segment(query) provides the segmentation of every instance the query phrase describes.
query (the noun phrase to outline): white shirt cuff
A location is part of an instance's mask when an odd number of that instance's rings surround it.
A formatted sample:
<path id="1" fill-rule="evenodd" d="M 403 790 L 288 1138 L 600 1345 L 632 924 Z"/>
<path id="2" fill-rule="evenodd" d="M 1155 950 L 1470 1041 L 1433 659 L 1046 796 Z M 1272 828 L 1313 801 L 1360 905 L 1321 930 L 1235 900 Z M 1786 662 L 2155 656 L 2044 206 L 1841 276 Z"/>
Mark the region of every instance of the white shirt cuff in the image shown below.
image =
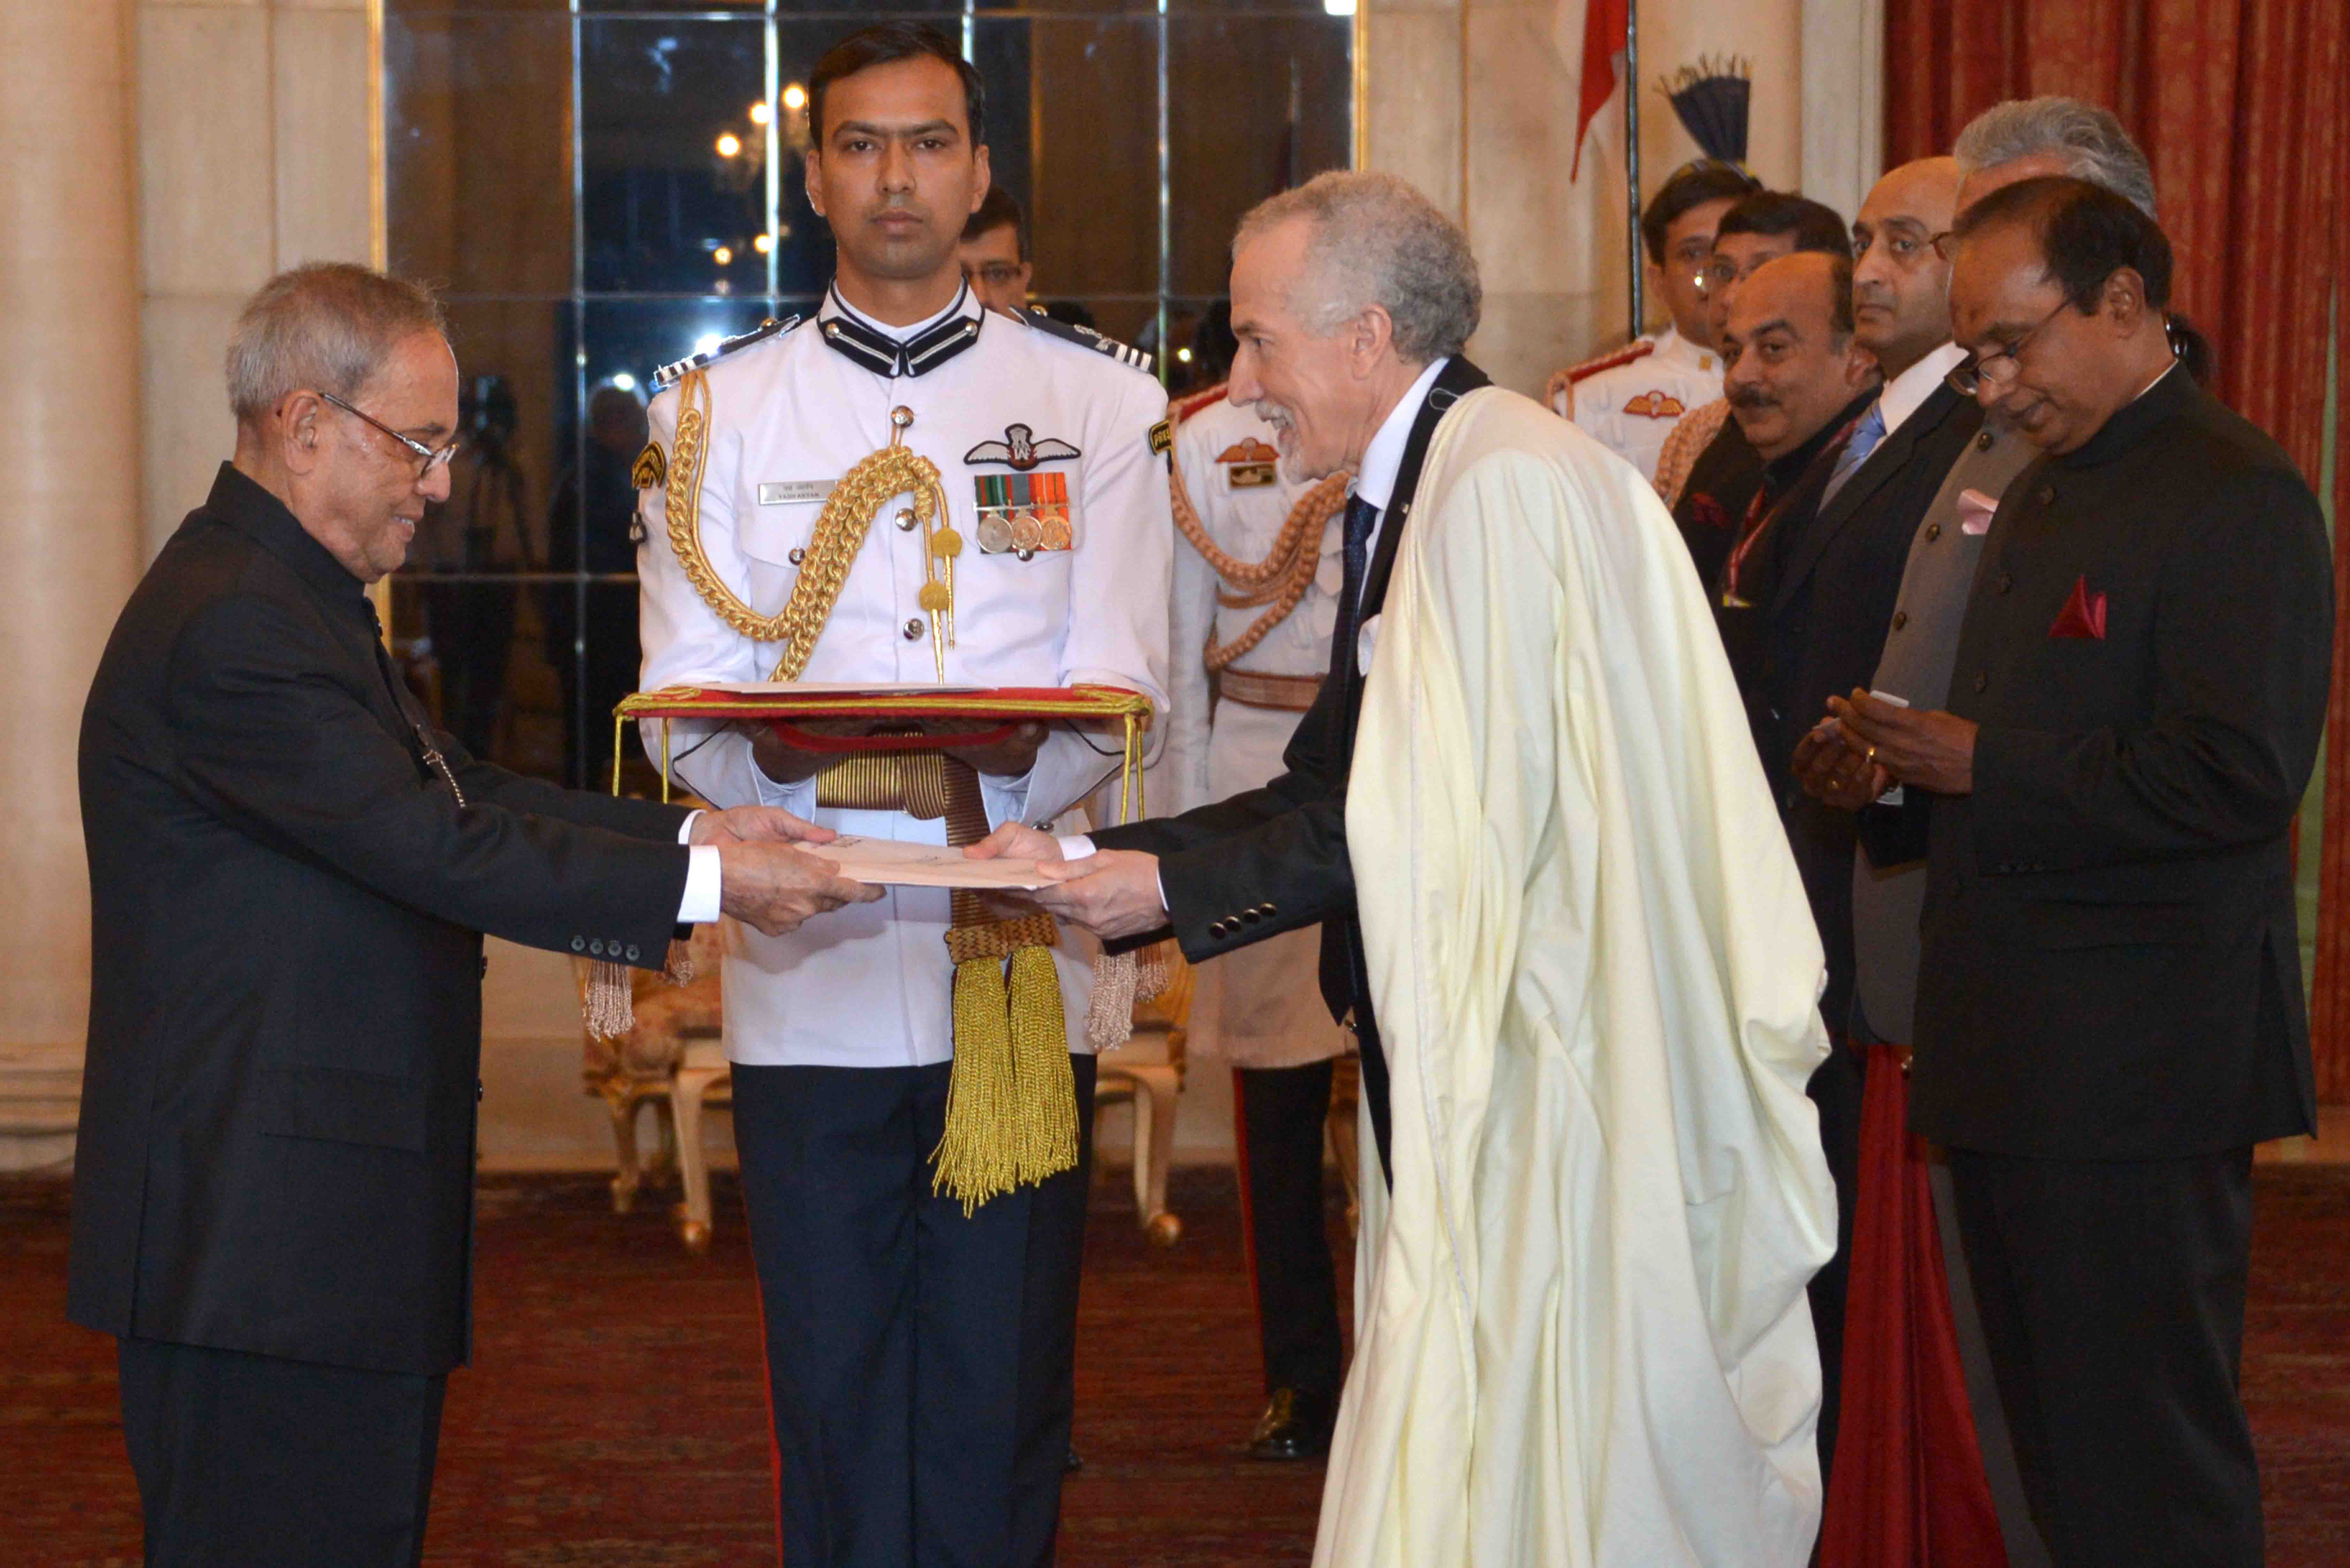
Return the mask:
<path id="1" fill-rule="evenodd" d="M 1097 847 L 1088 835 L 1059 836 L 1056 840 L 1064 861 L 1074 861 L 1090 857 L 1097 852 Z"/>
<path id="2" fill-rule="evenodd" d="M 715 921 L 722 912 L 723 865 L 720 848 L 713 846 L 690 846 L 690 867 L 677 919 L 679 924 L 691 925 Z"/>

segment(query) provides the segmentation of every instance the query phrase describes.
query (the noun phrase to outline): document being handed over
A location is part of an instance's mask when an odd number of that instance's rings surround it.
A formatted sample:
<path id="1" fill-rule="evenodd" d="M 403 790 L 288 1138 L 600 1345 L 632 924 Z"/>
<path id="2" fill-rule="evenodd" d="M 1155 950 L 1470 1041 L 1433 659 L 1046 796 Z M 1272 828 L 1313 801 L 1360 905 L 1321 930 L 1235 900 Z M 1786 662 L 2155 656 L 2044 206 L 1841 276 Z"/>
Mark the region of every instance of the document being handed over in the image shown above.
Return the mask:
<path id="1" fill-rule="evenodd" d="M 1033 859 L 968 859 L 959 847 L 844 835 L 827 844 L 800 846 L 805 850 L 834 863 L 843 877 L 868 885 L 1030 890 L 1045 886 Z"/>

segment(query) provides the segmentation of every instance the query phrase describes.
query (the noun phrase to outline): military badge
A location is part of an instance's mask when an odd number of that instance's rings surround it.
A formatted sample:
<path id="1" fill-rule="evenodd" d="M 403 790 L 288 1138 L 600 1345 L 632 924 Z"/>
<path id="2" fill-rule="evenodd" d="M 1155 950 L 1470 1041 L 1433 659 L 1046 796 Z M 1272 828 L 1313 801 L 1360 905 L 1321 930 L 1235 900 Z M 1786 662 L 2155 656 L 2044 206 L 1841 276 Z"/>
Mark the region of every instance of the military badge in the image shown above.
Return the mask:
<path id="1" fill-rule="evenodd" d="M 1225 468 L 1229 485 L 1233 489 L 1268 487 L 1277 483 L 1278 449 L 1260 440 L 1250 438 L 1234 444 L 1220 453 L 1215 461 Z"/>
<path id="2" fill-rule="evenodd" d="M 633 462 L 631 470 L 631 485 L 639 490 L 659 488 L 664 484 L 667 473 L 666 457 L 658 443 L 649 441 Z"/>
<path id="3" fill-rule="evenodd" d="M 1022 422 L 1007 425 L 1003 441 L 982 441 L 964 455 L 965 464 L 1003 463 L 1024 473 L 1050 460 L 1076 459 L 1082 455 L 1078 448 L 1056 438 L 1035 439 L 1032 427 Z"/>
<path id="4" fill-rule="evenodd" d="M 1018 554 L 1024 560 L 1041 551 L 1066 551 L 1073 546 L 1073 524 L 1065 472 L 1048 472 L 1041 473 L 973 476 L 978 519 L 975 529 L 982 555 Z"/>
<path id="5" fill-rule="evenodd" d="M 1153 455 L 1166 455 L 1171 448 L 1172 433 L 1172 420 L 1161 420 L 1152 425 L 1149 433 L 1149 445 Z"/>
<path id="6" fill-rule="evenodd" d="M 1686 412 L 1685 405 L 1679 400 L 1661 390 L 1652 390 L 1636 395 L 1623 406 L 1625 414 L 1661 419 L 1678 419 Z"/>

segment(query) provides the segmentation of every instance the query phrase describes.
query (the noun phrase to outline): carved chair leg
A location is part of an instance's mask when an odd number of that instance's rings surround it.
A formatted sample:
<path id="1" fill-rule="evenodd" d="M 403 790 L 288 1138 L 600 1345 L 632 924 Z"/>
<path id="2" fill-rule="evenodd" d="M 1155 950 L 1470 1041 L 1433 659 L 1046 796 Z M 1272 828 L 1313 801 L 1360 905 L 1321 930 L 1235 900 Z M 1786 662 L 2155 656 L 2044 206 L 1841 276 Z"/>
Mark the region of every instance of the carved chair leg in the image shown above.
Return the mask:
<path id="1" fill-rule="evenodd" d="M 705 1251 L 711 1239 L 712 1213 L 708 1167 L 702 1138 L 703 1098 L 712 1085 L 728 1076 L 727 1068 L 690 1066 L 680 1069 L 671 1094 L 674 1115 L 675 1150 L 684 1196 L 678 1211 L 681 1240 L 691 1251 Z"/>
<path id="2" fill-rule="evenodd" d="M 1173 1152 L 1178 1086 L 1174 1071 L 1168 1069 L 1144 1075 L 1136 1100 L 1138 1205 L 1147 1216 L 1147 1233 L 1154 1244 L 1170 1247 L 1180 1238 L 1182 1227 L 1180 1218 L 1168 1210 L 1166 1199 Z M 1147 1099 L 1149 1136 L 1143 1137 Z"/>
<path id="3" fill-rule="evenodd" d="M 600 1091 L 608 1107 L 616 1149 L 616 1173 L 610 1183 L 613 1210 L 618 1215 L 629 1213 L 643 1179 L 637 1147 L 635 1132 L 636 1114 L 639 1102 L 626 1084 L 608 1084 Z"/>

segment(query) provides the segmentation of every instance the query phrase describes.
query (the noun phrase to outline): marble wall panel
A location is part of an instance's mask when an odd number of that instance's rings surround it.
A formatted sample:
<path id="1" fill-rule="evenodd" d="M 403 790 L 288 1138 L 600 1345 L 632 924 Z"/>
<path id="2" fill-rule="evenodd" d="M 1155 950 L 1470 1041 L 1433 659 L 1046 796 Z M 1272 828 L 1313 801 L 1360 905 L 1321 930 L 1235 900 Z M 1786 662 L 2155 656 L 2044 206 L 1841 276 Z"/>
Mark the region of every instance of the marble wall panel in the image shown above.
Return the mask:
<path id="1" fill-rule="evenodd" d="M 269 14 L 255 7 L 144 5 L 138 17 L 138 120 L 142 281 L 146 292 L 173 294 L 250 291 L 272 271 L 275 245 Z"/>
<path id="2" fill-rule="evenodd" d="M 274 139 L 276 185 L 276 265 L 280 268 L 313 260 L 368 261 L 372 243 L 373 176 L 365 91 L 369 58 L 369 21 L 364 10 L 286 6 L 273 16 Z M 355 83 L 359 113 L 353 113 Z"/>

